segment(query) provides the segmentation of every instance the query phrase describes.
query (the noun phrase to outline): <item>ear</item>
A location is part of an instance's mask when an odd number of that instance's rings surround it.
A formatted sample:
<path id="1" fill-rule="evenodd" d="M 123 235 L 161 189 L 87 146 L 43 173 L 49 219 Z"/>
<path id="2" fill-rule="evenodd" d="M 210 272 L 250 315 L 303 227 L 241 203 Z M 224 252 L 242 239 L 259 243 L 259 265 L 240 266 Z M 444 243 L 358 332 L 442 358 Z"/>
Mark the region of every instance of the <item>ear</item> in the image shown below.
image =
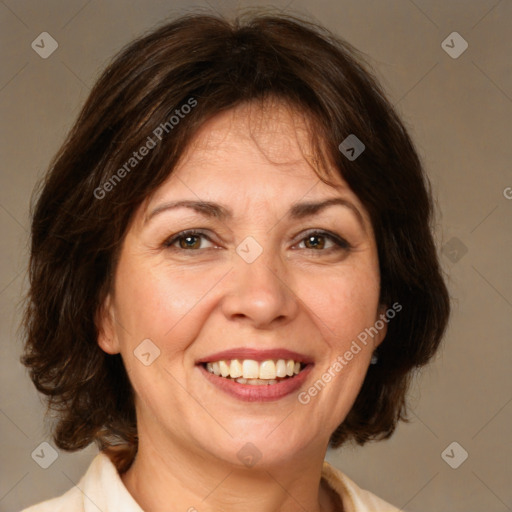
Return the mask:
<path id="1" fill-rule="evenodd" d="M 388 309 L 387 305 L 383 304 L 379 306 L 377 314 L 375 321 L 375 327 L 378 328 L 378 334 L 373 338 L 374 344 L 374 349 L 376 349 L 382 342 L 385 338 L 387 333 L 387 325 L 389 321 L 385 313 Z"/>
<path id="2" fill-rule="evenodd" d="M 110 294 L 108 294 L 104 302 L 97 311 L 96 318 L 96 323 L 98 334 L 97 342 L 102 350 L 109 354 L 116 354 L 120 352 L 119 343 L 115 326 L 116 324 L 112 298 Z"/>

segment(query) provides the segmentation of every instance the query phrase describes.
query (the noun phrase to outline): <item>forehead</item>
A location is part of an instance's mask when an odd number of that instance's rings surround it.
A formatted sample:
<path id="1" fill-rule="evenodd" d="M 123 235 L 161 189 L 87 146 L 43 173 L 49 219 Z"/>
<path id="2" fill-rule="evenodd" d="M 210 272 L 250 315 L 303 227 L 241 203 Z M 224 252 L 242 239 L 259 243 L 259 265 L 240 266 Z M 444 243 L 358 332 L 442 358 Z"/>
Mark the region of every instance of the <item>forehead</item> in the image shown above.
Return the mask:
<path id="1" fill-rule="evenodd" d="M 235 206 L 239 205 L 245 209 L 285 206 L 300 200 L 315 200 L 343 196 L 349 198 L 364 211 L 356 196 L 333 166 L 329 170 L 328 178 L 336 187 L 328 185 L 320 180 L 315 168 L 316 159 L 311 141 L 311 125 L 306 117 L 287 105 L 275 103 L 248 103 L 218 114 L 203 124 L 195 135 L 167 180 L 148 198 L 143 208 L 146 214 L 151 207 L 160 202 L 181 198 L 212 201 L 228 202 Z"/>
<path id="2" fill-rule="evenodd" d="M 261 160 L 273 165 L 302 167 L 313 155 L 310 132 L 308 120 L 290 107 L 282 103 L 257 103 L 251 102 L 221 113 L 206 122 L 196 134 L 183 156 L 182 165 L 188 160 L 197 160 L 204 156 L 208 158 L 215 154 L 221 159 L 241 150 L 247 154 L 247 158 L 253 158 L 259 154 Z"/>

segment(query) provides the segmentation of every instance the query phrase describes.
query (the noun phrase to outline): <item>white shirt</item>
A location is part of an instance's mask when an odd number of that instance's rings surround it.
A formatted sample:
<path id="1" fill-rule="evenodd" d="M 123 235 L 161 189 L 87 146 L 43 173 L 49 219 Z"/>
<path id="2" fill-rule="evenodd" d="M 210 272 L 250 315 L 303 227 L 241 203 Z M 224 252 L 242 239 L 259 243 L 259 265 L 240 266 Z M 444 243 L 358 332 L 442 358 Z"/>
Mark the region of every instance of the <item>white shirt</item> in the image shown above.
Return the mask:
<path id="1" fill-rule="evenodd" d="M 93 460 L 87 471 L 78 484 L 60 497 L 48 500 L 25 509 L 21 512 L 143 512 L 142 508 L 135 501 L 124 485 L 114 465 L 105 454 L 99 453 Z M 324 461 L 322 476 L 332 489 L 339 495 L 344 506 L 344 512 L 401 512 L 398 508 L 392 506 L 368 491 L 360 489 L 356 484 L 340 471 Z"/>

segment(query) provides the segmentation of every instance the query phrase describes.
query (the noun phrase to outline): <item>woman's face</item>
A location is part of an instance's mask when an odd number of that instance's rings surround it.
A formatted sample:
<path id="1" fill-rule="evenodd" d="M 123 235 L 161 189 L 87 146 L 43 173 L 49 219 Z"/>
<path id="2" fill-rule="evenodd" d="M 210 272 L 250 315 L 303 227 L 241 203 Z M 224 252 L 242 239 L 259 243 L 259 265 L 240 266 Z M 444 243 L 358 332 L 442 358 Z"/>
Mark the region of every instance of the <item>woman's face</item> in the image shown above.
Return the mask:
<path id="1" fill-rule="evenodd" d="M 110 354 L 120 352 L 135 392 L 140 446 L 151 443 L 156 450 L 175 447 L 206 458 L 241 464 L 251 459 L 271 465 L 320 453 L 323 457 L 330 435 L 347 415 L 361 387 L 373 350 L 385 336 L 385 327 L 363 344 L 357 337 L 379 319 L 379 271 L 377 251 L 369 217 L 359 200 L 339 176 L 337 189 L 320 181 L 303 155 L 310 155 L 307 131 L 300 118 L 282 107 L 262 113 L 255 107 L 244 106 L 218 115 L 203 126 L 172 175 L 137 211 L 125 239 L 116 271 L 114 289 L 108 300 L 99 345 Z"/>

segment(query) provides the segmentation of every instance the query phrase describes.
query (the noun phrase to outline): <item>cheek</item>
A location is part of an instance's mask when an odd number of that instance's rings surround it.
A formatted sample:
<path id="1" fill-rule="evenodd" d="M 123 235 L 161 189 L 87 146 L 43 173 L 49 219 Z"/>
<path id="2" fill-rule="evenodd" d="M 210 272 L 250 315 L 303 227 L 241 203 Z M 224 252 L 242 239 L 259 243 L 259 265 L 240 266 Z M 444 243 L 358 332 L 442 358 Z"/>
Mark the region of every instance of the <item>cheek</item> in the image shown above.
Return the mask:
<path id="1" fill-rule="evenodd" d="M 193 319 L 208 294 L 222 278 L 222 274 L 203 272 L 198 280 L 198 271 L 178 272 L 161 264 L 153 266 L 144 261 L 139 261 L 132 257 L 130 262 L 120 262 L 117 272 L 116 283 L 116 315 L 122 327 L 118 330 L 126 344 L 133 345 L 146 338 L 152 339 L 157 345 L 178 350 L 183 348 L 184 340 L 180 342 L 180 333 L 187 332 L 187 339 L 193 339 L 194 329 L 199 329 L 200 324 Z M 169 347 L 169 341 L 172 337 L 172 343 Z"/>
<path id="2" fill-rule="evenodd" d="M 305 277 L 300 295 L 307 307 L 314 313 L 313 317 L 318 319 L 318 325 L 331 345 L 341 345 L 340 348 L 349 341 L 356 338 L 359 333 L 375 322 L 378 307 L 379 289 L 379 275 L 370 264 L 346 268 L 336 273 L 329 273 L 324 276 L 317 276 L 312 286 L 311 277 Z"/>

